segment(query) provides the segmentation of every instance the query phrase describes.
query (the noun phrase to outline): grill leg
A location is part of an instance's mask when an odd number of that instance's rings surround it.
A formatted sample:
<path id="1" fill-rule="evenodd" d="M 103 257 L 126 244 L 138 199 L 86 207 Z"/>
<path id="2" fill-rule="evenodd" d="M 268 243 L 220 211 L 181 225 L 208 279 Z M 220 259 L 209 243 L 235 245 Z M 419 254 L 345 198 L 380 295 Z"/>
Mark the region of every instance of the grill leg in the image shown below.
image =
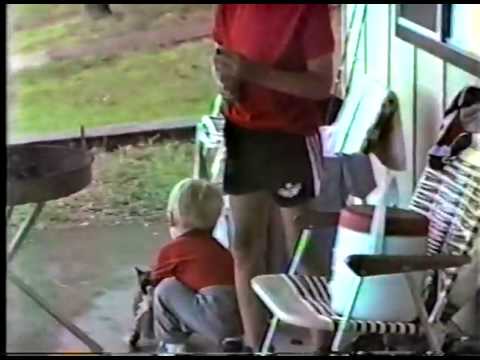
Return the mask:
<path id="1" fill-rule="evenodd" d="M 9 220 L 10 220 L 14 210 L 14 206 L 9 206 L 7 212 L 7 218 L 6 216 L 7 223 L 8 225 Z"/>
<path id="2" fill-rule="evenodd" d="M 20 247 L 26 238 L 29 232 L 35 223 L 36 220 L 41 212 L 43 208 L 45 203 L 37 203 L 33 211 L 20 227 L 11 243 L 9 245 L 7 256 L 7 264 L 11 262 L 18 251 Z"/>

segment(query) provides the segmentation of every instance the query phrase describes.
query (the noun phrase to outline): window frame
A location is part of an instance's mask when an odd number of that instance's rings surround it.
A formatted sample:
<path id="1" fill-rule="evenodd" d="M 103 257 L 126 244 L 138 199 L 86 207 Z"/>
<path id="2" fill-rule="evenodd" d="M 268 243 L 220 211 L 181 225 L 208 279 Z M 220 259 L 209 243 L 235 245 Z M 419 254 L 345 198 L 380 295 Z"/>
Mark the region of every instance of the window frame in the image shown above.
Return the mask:
<path id="1" fill-rule="evenodd" d="M 480 57 L 469 53 L 448 41 L 450 34 L 452 21 L 451 12 L 452 9 L 451 4 L 437 4 L 437 24 L 438 32 L 434 32 L 430 30 L 401 17 L 401 6 L 410 4 L 396 4 L 395 29 L 395 36 L 418 47 L 443 60 L 475 76 L 480 77 Z"/>

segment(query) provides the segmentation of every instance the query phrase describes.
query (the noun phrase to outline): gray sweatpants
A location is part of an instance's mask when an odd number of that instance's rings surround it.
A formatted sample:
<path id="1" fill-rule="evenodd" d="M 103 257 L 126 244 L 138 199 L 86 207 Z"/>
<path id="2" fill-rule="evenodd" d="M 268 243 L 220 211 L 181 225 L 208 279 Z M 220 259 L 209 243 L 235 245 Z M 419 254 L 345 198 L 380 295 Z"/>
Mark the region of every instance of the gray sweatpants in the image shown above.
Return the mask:
<path id="1" fill-rule="evenodd" d="M 226 286 L 214 286 L 202 289 L 198 293 L 190 289 L 174 278 L 167 278 L 160 282 L 155 289 L 153 300 L 154 330 L 157 338 L 170 343 L 184 343 L 192 333 L 200 334 L 218 343 L 224 338 L 238 336 L 242 334 L 241 322 L 234 287 Z"/>

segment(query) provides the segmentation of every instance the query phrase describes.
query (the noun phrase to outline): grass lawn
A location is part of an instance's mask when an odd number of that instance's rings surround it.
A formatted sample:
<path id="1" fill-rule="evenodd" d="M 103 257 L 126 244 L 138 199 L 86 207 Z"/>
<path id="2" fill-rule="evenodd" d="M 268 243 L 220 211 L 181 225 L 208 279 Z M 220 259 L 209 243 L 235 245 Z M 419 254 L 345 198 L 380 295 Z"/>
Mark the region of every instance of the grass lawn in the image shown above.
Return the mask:
<path id="1" fill-rule="evenodd" d="M 87 188 L 71 196 L 53 201 L 47 203 L 37 222 L 39 228 L 63 225 L 68 226 L 94 223 L 111 224 L 130 222 L 151 222 L 164 221 L 164 211 L 166 207 L 169 192 L 176 183 L 186 177 L 191 177 L 193 164 L 193 143 L 166 142 L 154 146 L 138 147 L 126 147 L 112 153 L 101 152 L 96 155 L 93 167 L 93 181 Z M 10 224 L 16 228 L 32 209 L 31 204 L 16 207 Z"/>
<path id="2" fill-rule="evenodd" d="M 87 129 L 102 126 L 131 123 L 156 122 L 196 118 L 206 113 L 216 90 L 211 79 L 209 64 L 212 49 L 209 41 L 198 41 L 178 46 L 167 50 L 163 49 L 147 52 L 120 52 L 114 56 L 106 57 L 94 56 L 54 62 L 34 68 L 21 70 L 10 76 L 7 89 L 8 97 L 8 135 L 11 140 L 31 136 L 54 134 L 77 135 L 82 124 Z M 10 27 L 9 47 L 11 55 L 37 54 L 57 49 L 70 49 L 97 44 L 100 39 L 107 47 L 110 40 L 117 37 L 147 30 L 170 29 L 172 24 L 178 24 L 175 19 L 186 19 L 187 23 L 198 15 L 211 13 L 212 5 L 204 4 L 111 4 L 114 17 L 93 21 L 88 19 L 83 11 L 83 4 L 12 4 L 8 6 Z"/>
<path id="3" fill-rule="evenodd" d="M 9 135 L 13 137 L 64 132 L 77 134 L 82 123 L 87 128 L 114 124 L 138 122 L 158 121 L 163 119 L 182 118 L 202 115 L 207 112 L 215 91 L 209 68 L 209 58 L 211 54 L 211 43 L 207 40 L 182 45 L 173 49 L 155 53 L 132 53 L 125 57 L 68 61 L 53 63 L 35 69 L 25 70 L 15 75 L 9 87 L 9 91 L 12 114 L 9 124 Z"/>

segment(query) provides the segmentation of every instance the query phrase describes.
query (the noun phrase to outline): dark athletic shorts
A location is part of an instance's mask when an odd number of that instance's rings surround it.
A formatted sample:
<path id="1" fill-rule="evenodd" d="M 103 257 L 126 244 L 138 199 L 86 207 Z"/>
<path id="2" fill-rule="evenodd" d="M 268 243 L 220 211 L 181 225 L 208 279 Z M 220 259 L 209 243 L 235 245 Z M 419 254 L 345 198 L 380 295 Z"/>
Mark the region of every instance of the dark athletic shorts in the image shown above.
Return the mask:
<path id="1" fill-rule="evenodd" d="M 224 131 L 226 149 L 227 153 L 224 176 L 224 193 L 232 195 L 238 195 L 247 194 L 264 190 L 271 192 L 278 205 L 282 207 L 290 207 L 299 205 L 316 196 L 319 190 L 319 164 L 321 164 L 321 143 L 319 135 L 304 137 L 306 136 L 275 132 L 259 131 L 242 128 L 227 120 Z"/>

